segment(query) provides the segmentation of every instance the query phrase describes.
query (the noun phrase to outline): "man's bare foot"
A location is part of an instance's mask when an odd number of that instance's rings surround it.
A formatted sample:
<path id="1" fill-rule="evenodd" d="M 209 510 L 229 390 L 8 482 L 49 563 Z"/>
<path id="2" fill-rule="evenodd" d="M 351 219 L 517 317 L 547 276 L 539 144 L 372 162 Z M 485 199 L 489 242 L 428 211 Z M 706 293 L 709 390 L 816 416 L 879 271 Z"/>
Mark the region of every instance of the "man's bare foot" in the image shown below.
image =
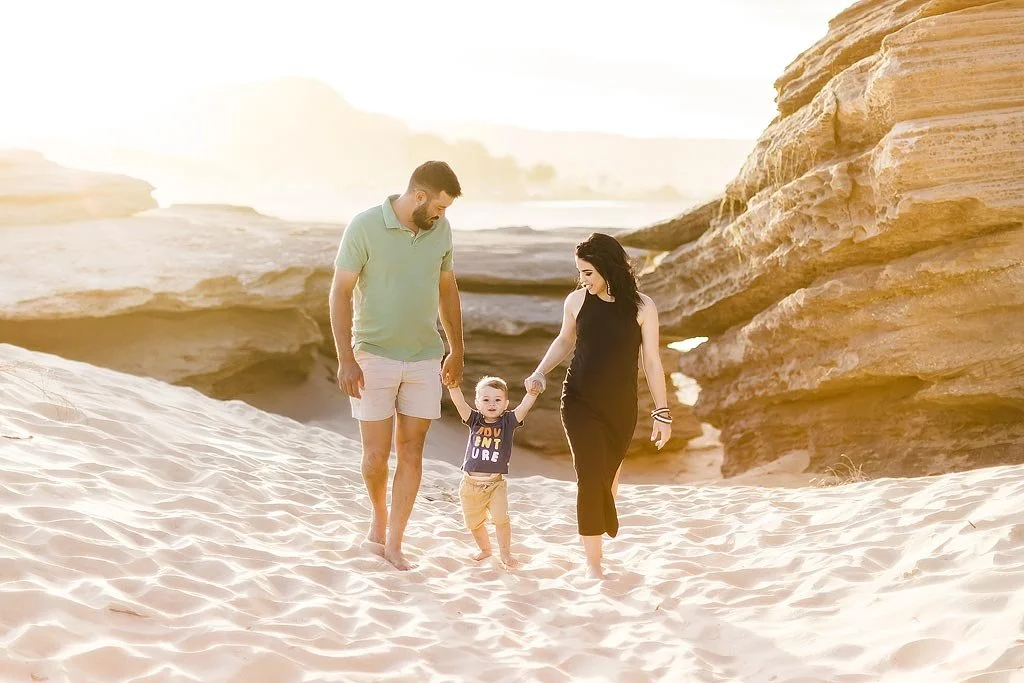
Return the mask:
<path id="1" fill-rule="evenodd" d="M 361 543 L 361 547 L 377 556 L 384 557 L 385 553 L 385 547 L 383 543 L 376 542 L 367 538 Z"/>
<path id="2" fill-rule="evenodd" d="M 386 544 L 387 519 L 386 516 L 381 518 L 374 516 L 371 520 L 366 538 L 368 542 L 377 544 L 382 546 Z"/>
<path id="3" fill-rule="evenodd" d="M 493 552 L 489 549 L 485 550 L 480 550 L 479 552 L 472 556 L 473 560 L 478 562 L 491 557 L 492 553 Z"/>
<path id="4" fill-rule="evenodd" d="M 499 561 L 502 568 L 509 570 L 518 569 L 522 564 L 509 552 L 501 552 Z"/>
<path id="5" fill-rule="evenodd" d="M 599 580 L 604 578 L 603 570 L 600 565 L 588 565 L 586 573 L 587 578 L 594 579 L 599 579 Z"/>
<path id="6" fill-rule="evenodd" d="M 383 556 L 385 560 L 391 564 L 397 569 L 401 571 L 407 571 L 415 567 L 412 563 L 406 560 L 400 549 L 385 547 Z"/>

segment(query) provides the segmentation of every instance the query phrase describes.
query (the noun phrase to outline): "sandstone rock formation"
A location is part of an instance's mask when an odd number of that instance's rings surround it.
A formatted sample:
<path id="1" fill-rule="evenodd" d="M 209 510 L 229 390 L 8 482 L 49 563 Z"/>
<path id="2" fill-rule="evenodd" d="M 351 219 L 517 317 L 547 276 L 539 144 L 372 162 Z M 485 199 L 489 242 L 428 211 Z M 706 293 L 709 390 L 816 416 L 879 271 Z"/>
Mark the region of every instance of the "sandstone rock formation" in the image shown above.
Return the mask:
<path id="1" fill-rule="evenodd" d="M 733 474 L 797 449 L 811 452 L 811 467 L 820 471 L 847 456 L 871 475 L 917 474 L 1024 460 L 1024 406 L 1020 368 L 1024 363 L 1024 272 L 1018 266 L 1024 219 L 1024 2 L 860 1 L 832 21 L 828 36 L 798 58 L 777 83 L 779 116 L 762 135 L 737 178 L 725 189 L 725 203 L 746 208 L 739 216 L 672 250 L 642 284 L 658 300 L 668 332 L 679 337 L 709 336 L 712 340 L 682 357 L 681 370 L 703 385 L 697 413 L 722 429 L 726 474 Z"/>
<path id="2" fill-rule="evenodd" d="M 126 218 L 5 228 L 0 235 L 0 272 L 4 272 L 4 286 L 0 291 L 0 339 L 8 343 L 189 386 L 219 398 L 228 398 L 262 383 L 305 376 L 325 338 L 314 313 L 324 308 L 331 275 L 325 263 L 336 248 L 340 226 L 323 224 L 291 225 L 246 209 L 186 206 L 154 210 Z"/>
<path id="3" fill-rule="evenodd" d="M 682 245 L 696 240 L 714 225 L 730 222 L 738 213 L 734 204 L 729 204 L 720 196 L 675 217 L 652 225 L 627 232 L 619 236 L 619 241 L 625 246 L 657 252 L 671 251 Z"/>
<path id="4" fill-rule="evenodd" d="M 154 188 L 144 181 L 119 175 L 81 171 L 62 167 L 47 160 L 38 152 L 0 149 L 0 226 L 19 225 L 127 216 L 157 206 L 151 194 Z"/>

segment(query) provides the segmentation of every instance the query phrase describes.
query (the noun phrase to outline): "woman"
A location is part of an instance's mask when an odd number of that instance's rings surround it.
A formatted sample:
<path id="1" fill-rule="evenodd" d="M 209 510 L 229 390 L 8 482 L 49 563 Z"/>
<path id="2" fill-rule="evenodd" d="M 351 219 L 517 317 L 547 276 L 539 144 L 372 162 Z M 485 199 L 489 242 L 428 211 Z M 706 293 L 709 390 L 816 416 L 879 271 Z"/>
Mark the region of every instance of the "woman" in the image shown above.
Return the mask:
<path id="1" fill-rule="evenodd" d="M 574 248 L 580 286 L 565 298 L 561 330 L 533 374 L 524 381 L 528 390 L 536 384 L 542 391 L 546 384 L 545 375 L 576 350 L 564 381 L 561 402 L 561 415 L 578 480 L 577 519 L 590 577 L 602 579 L 602 534 L 616 537 L 618 526 L 615 499 L 620 468 L 636 427 L 638 408 L 636 382 L 638 355 L 642 349 L 643 367 L 656 407 L 651 415 L 653 426 L 651 438 L 660 450 L 671 436 L 671 418 L 667 406 L 667 391 L 659 350 L 659 327 L 657 309 L 652 299 L 638 291 L 635 277 L 623 247 L 610 235 L 594 233 Z"/>

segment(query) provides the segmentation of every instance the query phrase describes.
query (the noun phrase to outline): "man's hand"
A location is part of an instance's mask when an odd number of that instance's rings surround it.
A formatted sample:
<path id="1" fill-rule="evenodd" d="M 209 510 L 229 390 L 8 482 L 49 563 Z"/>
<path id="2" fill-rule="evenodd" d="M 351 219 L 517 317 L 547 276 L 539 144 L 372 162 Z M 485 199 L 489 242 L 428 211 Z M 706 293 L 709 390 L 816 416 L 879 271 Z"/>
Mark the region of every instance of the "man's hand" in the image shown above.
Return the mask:
<path id="1" fill-rule="evenodd" d="M 443 360 L 441 372 L 441 378 L 442 382 L 446 387 L 459 386 L 462 382 L 464 367 L 464 358 L 462 354 L 450 353 Z"/>
<path id="2" fill-rule="evenodd" d="M 354 357 L 349 356 L 348 358 L 340 358 L 337 379 L 339 387 L 349 396 L 357 399 L 361 398 L 361 391 L 365 386 L 363 374 L 361 369 Z"/>

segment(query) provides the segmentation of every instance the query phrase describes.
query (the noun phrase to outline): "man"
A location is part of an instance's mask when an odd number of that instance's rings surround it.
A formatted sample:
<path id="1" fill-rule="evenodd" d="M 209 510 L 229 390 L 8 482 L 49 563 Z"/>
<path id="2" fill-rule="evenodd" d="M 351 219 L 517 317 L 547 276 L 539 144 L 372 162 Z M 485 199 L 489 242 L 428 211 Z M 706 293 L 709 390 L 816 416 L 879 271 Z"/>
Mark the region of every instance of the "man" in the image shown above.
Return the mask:
<path id="1" fill-rule="evenodd" d="M 359 421 L 362 449 L 362 473 L 373 510 L 367 540 L 372 549 L 401 571 L 413 567 L 402 554 L 403 537 L 421 481 L 423 444 L 432 420 L 439 418 L 443 384 L 462 382 L 464 353 L 460 298 L 453 268 L 451 228 L 444 214 L 461 192 L 459 181 L 447 163 L 430 160 L 414 170 L 404 194 L 389 196 L 383 203 L 356 216 L 346 228 L 340 243 L 330 297 L 330 315 L 339 358 L 338 384 L 350 397 L 353 417 Z M 393 481 L 390 517 L 386 504 L 388 465 L 393 433 L 396 441 L 397 464 Z M 444 357 L 444 345 L 436 329 L 439 314 L 450 352 Z"/>

